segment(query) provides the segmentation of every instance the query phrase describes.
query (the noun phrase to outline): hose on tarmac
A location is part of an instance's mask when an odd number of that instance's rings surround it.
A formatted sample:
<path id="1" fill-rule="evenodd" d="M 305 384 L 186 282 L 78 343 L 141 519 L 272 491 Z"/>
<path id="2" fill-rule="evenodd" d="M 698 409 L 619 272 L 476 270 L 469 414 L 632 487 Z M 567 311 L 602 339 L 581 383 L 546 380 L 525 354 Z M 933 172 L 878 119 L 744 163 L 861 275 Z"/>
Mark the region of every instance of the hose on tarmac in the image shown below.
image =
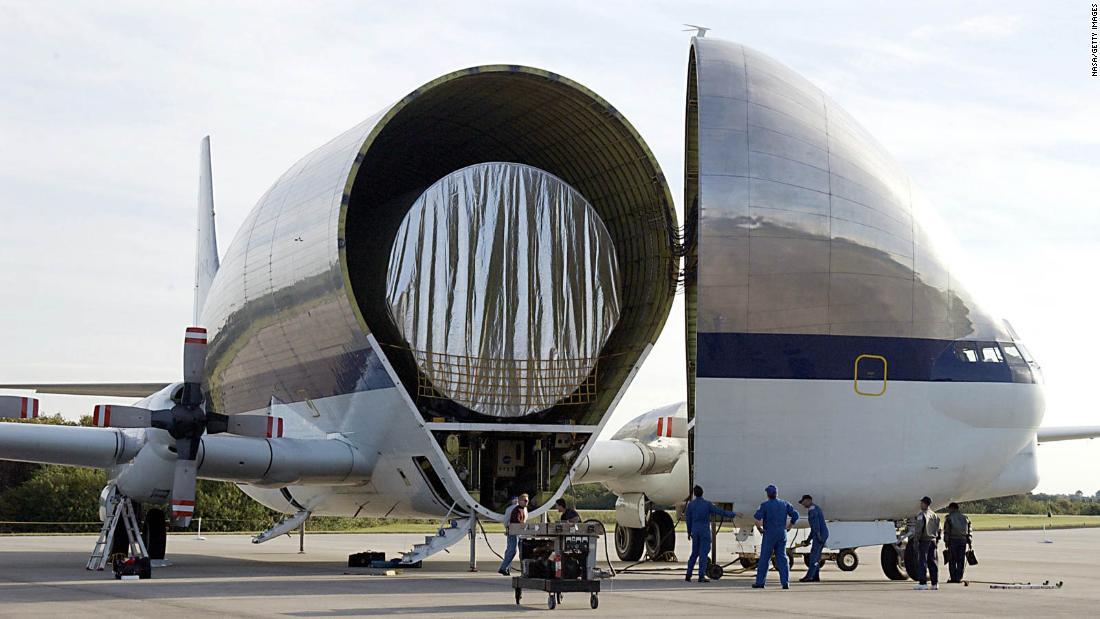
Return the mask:
<path id="1" fill-rule="evenodd" d="M 683 572 L 683 567 L 672 567 L 641 569 L 634 569 L 638 566 L 648 562 L 652 562 L 652 558 L 647 557 L 643 559 L 618 570 L 619 574 L 629 571 L 636 574 L 666 574 L 672 572 Z M 756 568 L 739 568 L 737 569 L 728 571 L 729 574 L 741 574 Z M 738 558 L 719 566 L 725 571 L 730 566 L 739 562 Z M 682 514 L 681 518 L 677 520 L 673 528 L 664 536 L 674 535 L 676 531 L 676 527 L 682 520 Z M 715 532 L 716 538 L 725 522 L 723 517 L 719 522 Z M 663 542 L 665 538 L 663 537 L 661 541 Z"/>
<path id="2" fill-rule="evenodd" d="M 674 523 L 673 527 L 662 536 L 657 546 L 660 548 L 669 535 L 675 536 L 676 528 L 682 520 L 682 514 Z M 648 554 L 642 559 L 625 567 L 618 570 L 618 573 L 624 573 L 639 565 L 644 564 L 653 560 Z M 678 568 L 664 568 L 659 570 L 650 570 L 655 572 L 660 571 L 662 572 L 678 570 Z M 632 570 L 636 573 L 645 573 L 645 570 Z M 605 555 L 607 554 L 605 541 Z"/>
<path id="3" fill-rule="evenodd" d="M 503 561 L 503 556 L 498 553 L 492 546 L 490 542 L 481 520 L 479 518 L 477 522 L 487 546 L 491 552 Z"/>

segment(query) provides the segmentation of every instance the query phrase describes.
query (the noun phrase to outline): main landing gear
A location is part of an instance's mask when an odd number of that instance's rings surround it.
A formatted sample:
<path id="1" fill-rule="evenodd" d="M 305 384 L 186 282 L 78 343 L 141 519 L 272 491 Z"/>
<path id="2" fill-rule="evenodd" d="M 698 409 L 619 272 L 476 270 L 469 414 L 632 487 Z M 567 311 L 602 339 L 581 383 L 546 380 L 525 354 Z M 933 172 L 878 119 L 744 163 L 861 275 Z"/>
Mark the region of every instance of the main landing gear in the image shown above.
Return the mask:
<path id="1" fill-rule="evenodd" d="M 617 555 L 621 561 L 640 561 L 644 555 L 651 560 L 666 560 L 675 548 L 675 538 L 674 523 L 670 515 L 662 510 L 654 510 L 648 514 L 645 528 L 636 528 L 626 527 L 617 523 L 615 527 L 615 547 Z"/>
<path id="2" fill-rule="evenodd" d="M 880 560 L 883 573 L 888 579 L 897 581 L 909 579 L 919 580 L 917 549 L 916 544 L 909 544 L 904 542 L 883 545 L 880 554 Z"/>
<path id="3" fill-rule="evenodd" d="M 145 513 L 142 532 L 150 560 L 163 560 L 166 553 L 167 529 L 166 519 L 164 511 L 158 508 L 148 509 Z"/>

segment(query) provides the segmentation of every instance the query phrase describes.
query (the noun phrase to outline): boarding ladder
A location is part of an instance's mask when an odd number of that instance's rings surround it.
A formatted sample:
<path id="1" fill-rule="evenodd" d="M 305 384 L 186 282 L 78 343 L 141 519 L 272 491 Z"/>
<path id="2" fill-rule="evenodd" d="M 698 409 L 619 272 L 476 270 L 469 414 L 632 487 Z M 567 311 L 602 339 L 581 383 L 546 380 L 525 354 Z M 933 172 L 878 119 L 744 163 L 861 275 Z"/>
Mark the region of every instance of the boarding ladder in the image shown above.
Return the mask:
<path id="1" fill-rule="evenodd" d="M 471 516 L 451 519 L 451 515 L 455 514 L 456 503 L 452 503 L 435 535 L 425 536 L 425 542 L 414 545 L 410 551 L 403 553 L 398 565 L 405 566 L 414 565 L 441 551 L 450 553 L 448 548 L 467 536 L 476 519 Z"/>
<path id="2" fill-rule="evenodd" d="M 120 494 L 117 490 L 113 490 L 107 499 L 106 506 L 107 513 L 98 539 L 86 566 L 87 570 L 102 571 L 110 559 L 110 553 L 119 521 L 123 523 L 128 539 L 129 554 L 133 557 L 144 558 L 148 556 L 145 544 L 140 532 L 135 512 L 130 498 Z"/>

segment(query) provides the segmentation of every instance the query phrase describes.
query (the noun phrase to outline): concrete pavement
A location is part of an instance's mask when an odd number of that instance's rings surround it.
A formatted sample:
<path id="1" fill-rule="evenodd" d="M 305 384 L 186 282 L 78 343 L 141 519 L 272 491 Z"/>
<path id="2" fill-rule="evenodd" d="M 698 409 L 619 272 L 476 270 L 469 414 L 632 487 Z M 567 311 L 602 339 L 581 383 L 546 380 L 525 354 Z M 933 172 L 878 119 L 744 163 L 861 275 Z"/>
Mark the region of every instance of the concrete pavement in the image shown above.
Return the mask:
<path id="1" fill-rule="evenodd" d="M 423 539 L 423 534 L 313 534 L 306 537 L 306 555 L 297 554 L 297 537 L 284 537 L 256 546 L 245 535 L 211 535 L 203 542 L 189 535 L 171 535 L 168 547 L 173 566 L 155 570 L 153 580 L 134 582 L 115 581 L 109 572 L 90 573 L 82 569 L 95 538 L 91 536 L 34 536 L 0 537 L 0 616 L 72 616 L 105 613 L 164 618 L 210 613 L 221 616 L 337 617 L 384 614 L 454 616 L 547 612 L 545 594 L 528 591 L 517 608 L 508 579 L 494 573 L 498 562 L 479 537 L 479 573 L 467 572 L 468 546 L 464 541 L 418 570 L 406 570 L 396 577 L 348 573 L 346 555 L 368 549 L 394 554 Z M 603 583 L 599 610 L 589 610 L 587 594 L 567 594 L 555 613 L 567 616 L 741 615 L 756 616 L 777 612 L 815 616 L 899 616 L 956 613 L 972 615 L 1093 615 L 1100 606 L 1100 529 L 994 532 L 979 534 L 975 545 L 981 564 L 969 570 L 970 586 L 943 585 L 940 591 L 913 591 L 911 582 L 890 582 L 881 575 L 877 548 L 860 551 L 860 568 L 844 574 L 831 564 L 822 570 L 822 584 L 793 583 L 790 591 L 779 590 L 774 572 L 769 575 L 769 589 L 751 590 L 752 575 L 732 573 L 711 584 L 684 583 L 682 565 L 644 565 L 653 572 L 627 572 Z M 1042 581 L 1065 581 L 1062 590 L 990 590 L 988 582 Z M 719 559 L 732 561 L 733 535 L 722 534 Z M 498 534 L 489 540 L 500 551 L 504 540 Z M 792 575 L 794 581 L 805 571 L 800 561 Z M 676 543 L 685 560 L 686 537 Z"/>

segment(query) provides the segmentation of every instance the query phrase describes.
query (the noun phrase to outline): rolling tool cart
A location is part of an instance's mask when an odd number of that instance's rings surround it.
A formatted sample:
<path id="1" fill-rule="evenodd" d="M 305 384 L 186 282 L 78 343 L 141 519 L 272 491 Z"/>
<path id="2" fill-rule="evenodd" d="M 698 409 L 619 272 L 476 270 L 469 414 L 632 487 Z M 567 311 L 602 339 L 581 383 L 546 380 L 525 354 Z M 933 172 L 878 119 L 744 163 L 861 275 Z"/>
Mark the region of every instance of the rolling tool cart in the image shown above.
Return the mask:
<path id="1" fill-rule="evenodd" d="M 590 605 L 594 610 L 599 605 L 598 595 L 600 588 L 596 567 L 598 540 L 605 532 L 603 525 L 595 520 L 578 524 L 562 523 L 522 523 L 509 525 L 507 533 L 518 536 L 519 558 L 522 566 L 521 575 L 512 579 L 516 603 L 520 603 L 523 589 L 539 590 L 548 593 L 547 606 L 552 610 L 562 601 L 564 592 L 588 592 L 590 596 Z"/>

